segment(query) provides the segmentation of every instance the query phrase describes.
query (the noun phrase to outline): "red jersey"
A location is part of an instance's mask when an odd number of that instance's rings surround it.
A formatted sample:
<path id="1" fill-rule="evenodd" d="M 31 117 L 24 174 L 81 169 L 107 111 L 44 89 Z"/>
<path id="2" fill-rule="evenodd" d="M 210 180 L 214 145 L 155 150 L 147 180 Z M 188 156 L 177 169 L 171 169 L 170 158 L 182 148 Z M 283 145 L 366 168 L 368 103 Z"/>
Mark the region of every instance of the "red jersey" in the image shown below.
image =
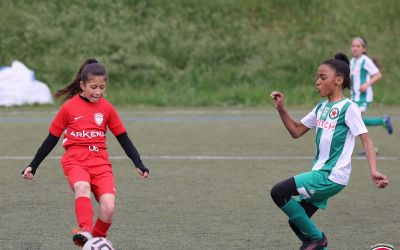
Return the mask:
<path id="1" fill-rule="evenodd" d="M 67 149 L 71 146 L 94 146 L 100 148 L 106 148 L 106 138 L 107 126 L 116 137 L 126 131 L 125 128 L 113 105 L 103 98 L 100 98 L 96 103 L 90 103 L 82 99 L 79 95 L 75 95 L 62 106 L 52 123 L 48 131 L 55 136 L 60 137 L 64 131 L 63 147 Z"/>

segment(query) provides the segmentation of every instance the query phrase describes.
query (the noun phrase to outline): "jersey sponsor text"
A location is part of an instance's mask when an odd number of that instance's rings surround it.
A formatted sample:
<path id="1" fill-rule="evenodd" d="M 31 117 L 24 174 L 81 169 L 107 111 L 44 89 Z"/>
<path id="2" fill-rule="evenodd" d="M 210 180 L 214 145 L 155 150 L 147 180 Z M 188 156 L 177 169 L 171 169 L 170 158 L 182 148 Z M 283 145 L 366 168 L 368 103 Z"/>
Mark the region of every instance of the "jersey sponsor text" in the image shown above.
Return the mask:
<path id="1" fill-rule="evenodd" d="M 100 137 L 105 137 L 105 135 L 104 131 L 87 131 L 84 130 L 80 131 L 71 131 L 70 134 L 72 136 L 75 138 L 86 138 L 90 139 Z"/>
<path id="2" fill-rule="evenodd" d="M 330 122 L 318 119 L 317 120 L 317 125 L 316 125 L 318 128 L 327 129 L 331 131 L 332 132 L 334 132 L 336 126 L 336 122 Z"/>

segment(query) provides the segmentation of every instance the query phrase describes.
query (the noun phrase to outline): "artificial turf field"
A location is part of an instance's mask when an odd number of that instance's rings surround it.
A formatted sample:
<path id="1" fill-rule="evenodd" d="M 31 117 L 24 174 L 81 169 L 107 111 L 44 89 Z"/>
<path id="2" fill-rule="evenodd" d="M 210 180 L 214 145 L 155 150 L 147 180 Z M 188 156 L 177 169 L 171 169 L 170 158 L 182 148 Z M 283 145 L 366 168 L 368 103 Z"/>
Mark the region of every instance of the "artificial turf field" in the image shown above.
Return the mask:
<path id="1" fill-rule="evenodd" d="M 286 216 L 275 205 L 268 194 L 272 186 L 283 179 L 308 170 L 314 153 L 314 130 L 297 140 L 290 137 L 273 108 L 241 109 L 150 109 L 118 108 L 130 136 L 140 152 L 145 163 L 152 171 L 148 180 L 141 180 L 114 137 L 108 133 L 108 148 L 114 170 L 117 192 L 116 214 L 108 237 L 117 249 L 298 249 L 300 244 L 288 225 Z M 34 181 L 30 182 L 20 178 L 20 172 L 30 161 L 48 132 L 48 127 L 56 112 L 55 108 L 0 108 L 0 185 L 1 189 L 0 208 L 0 249 L 78 249 L 72 244 L 70 231 L 76 224 L 73 195 L 62 172 L 59 161 L 63 151 L 60 142 L 38 169 Z M 327 235 L 330 249 L 368 249 L 376 243 L 387 243 L 400 248 L 400 198 L 399 115 L 398 108 L 380 108 L 371 112 L 392 114 L 395 132 L 390 137 L 382 127 L 370 128 L 370 134 L 379 151 L 378 169 L 389 176 L 390 183 L 387 189 L 380 190 L 370 181 L 367 160 L 354 156 L 352 177 L 348 187 L 330 200 L 328 210 L 320 210 L 313 217 L 316 223 Z M 309 110 L 293 110 L 289 113 L 299 119 Z M 354 155 L 362 149 L 358 138 Z"/>

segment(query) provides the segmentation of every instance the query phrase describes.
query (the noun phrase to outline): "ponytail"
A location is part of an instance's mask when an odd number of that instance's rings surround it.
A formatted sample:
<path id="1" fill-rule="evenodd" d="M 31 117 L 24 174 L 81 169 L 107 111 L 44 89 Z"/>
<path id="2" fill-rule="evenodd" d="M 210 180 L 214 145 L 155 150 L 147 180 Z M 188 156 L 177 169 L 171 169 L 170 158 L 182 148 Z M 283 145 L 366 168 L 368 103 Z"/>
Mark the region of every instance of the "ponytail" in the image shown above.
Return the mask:
<path id="1" fill-rule="evenodd" d="M 76 75 L 73 80 L 70 84 L 63 88 L 58 90 L 55 94 L 56 99 L 57 98 L 63 96 L 65 96 L 63 100 L 64 101 L 65 101 L 71 98 L 75 95 L 82 92 L 82 90 L 80 87 L 80 82 L 83 81 L 85 82 L 88 78 L 88 75 L 92 72 L 86 72 L 86 74 L 82 74 L 87 65 L 94 64 L 98 64 L 97 60 L 93 58 L 90 58 L 85 61 L 80 67 Z"/>

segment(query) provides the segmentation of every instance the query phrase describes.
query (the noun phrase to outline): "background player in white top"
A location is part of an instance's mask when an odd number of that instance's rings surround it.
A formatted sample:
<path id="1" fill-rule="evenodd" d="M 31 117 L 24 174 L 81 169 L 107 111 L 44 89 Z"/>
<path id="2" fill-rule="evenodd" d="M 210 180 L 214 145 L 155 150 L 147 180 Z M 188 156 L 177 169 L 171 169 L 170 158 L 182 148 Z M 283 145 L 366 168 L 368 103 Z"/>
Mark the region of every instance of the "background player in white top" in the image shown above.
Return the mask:
<path id="1" fill-rule="evenodd" d="M 366 112 L 369 106 L 373 101 L 373 90 L 372 85 L 381 79 L 382 76 L 377 66 L 372 59 L 368 57 L 366 53 L 367 45 L 365 39 L 361 37 L 355 37 L 352 41 L 351 49 L 353 58 L 351 59 L 350 64 L 352 84 L 352 100 L 358 104 L 362 113 Z M 393 134 L 393 128 L 391 122 L 390 116 L 386 115 L 382 117 L 369 117 L 363 116 L 363 120 L 366 126 L 382 126 L 386 129 L 389 134 Z"/>
<path id="2" fill-rule="evenodd" d="M 289 218 L 289 224 L 302 243 L 301 249 L 325 249 L 328 244 L 327 238 L 313 222 L 310 217 L 320 208 L 326 208 L 327 200 L 342 190 L 347 184 L 351 171 L 351 157 L 354 147 L 354 140 L 356 136 L 360 136 L 362 143 L 367 154 L 371 178 L 374 183 L 380 188 L 388 186 L 388 177 L 377 171 L 374 147 L 361 117 L 361 112 L 355 103 L 344 97 L 343 90 L 351 87 L 349 60 L 344 54 L 337 54 L 334 59 L 328 59 L 319 66 L 317 74 L 316 87 L 321 97 L 328 98 L 322 101 L 306 116 L 299 122 L 290 117 L 284 106 L 284 95 L 278 91 L 272 91 L 271 96 L 283 123 L 293 138 L 301 137 L 312 128 L 316 128 L 316 155 L 312 164 L 312 170 L 289 178 L 275 185 L 271 191 L 271 196 L 276 204 Z M 292 196 L 298 196 L 296 201 Z"/>

